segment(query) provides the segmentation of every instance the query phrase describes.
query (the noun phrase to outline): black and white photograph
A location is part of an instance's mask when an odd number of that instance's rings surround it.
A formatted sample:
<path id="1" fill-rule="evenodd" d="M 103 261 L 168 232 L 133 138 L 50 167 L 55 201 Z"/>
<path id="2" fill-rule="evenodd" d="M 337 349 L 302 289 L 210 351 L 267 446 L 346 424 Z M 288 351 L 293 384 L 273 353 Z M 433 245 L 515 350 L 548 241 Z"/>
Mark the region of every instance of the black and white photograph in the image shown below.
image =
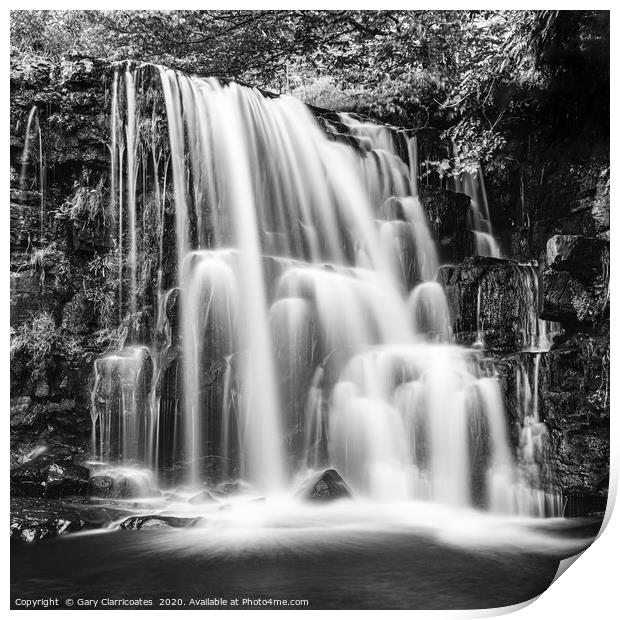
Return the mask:
<path id="1" fill-rule="evenodd" d="M 10 10 L 10 223 L 10 358 L 6 374 L 10 390 L 10 600 L 11 610 L 286 610 L 496 610 L 499 614 L 537 601 L 566 563 L 595 542 L 616 494 L 610 461 L 610 10 L 220 9 L 181 10 Z M 596 597 L 585 585 L 574 597 Z"/>

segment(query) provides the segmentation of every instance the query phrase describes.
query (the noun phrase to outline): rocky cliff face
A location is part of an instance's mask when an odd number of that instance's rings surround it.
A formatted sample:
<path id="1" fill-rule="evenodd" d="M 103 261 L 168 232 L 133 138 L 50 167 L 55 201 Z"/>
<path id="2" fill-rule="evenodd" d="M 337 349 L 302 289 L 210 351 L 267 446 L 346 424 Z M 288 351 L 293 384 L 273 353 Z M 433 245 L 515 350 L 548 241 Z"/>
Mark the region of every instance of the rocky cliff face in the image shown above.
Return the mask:
<path id="1" fill-rule="evenodd" d="M 508 148 L 509 154 L 504 165 L 493 168 L 488 176 L 489 198 L 493 211 L 493 222 L 509 255 L 520 259 L 533 258 L 540 260 L 546 251 L 547 241 L 555 235 L 581 235 L 609 240 L 610 216 L 610 182 L 609 131 L 604 118 L 590 119 L 590 125 L 595 125 L 595 130 L 587 124 L 553 131 L 546 127 L 522 127 L 515 130 L 515 138 Z"/>
<path id="2" fill-rule="evenodd" d="M 46 445 L 52 450 L 66 449 L 79 453 L 85 449 L 89 435 L 88 385 L 93 359 L 108 343 L 107 324 L 104 307 L 110 293 L 101 270 L 111 244 L 107 224 L 105 177 L 108 165 L 107 140 L 107 84 L 109 67 L 94 59 L 70 59 L 57 66 L 43 59 L 22 57 L 11 59 L 11 190 L 10 194 L 11 290 L 11 429 L 12 463 L 19 464 L 35 448 Z M 23 156 L 26 139 L 29 143 L 28 152 Z"/>
<path id="3" fill-rule="evenodd" d="M 540 316 L 561 322 L 567 334 L 558 340 L 543 360 L 540 390 L 543 413 L 550 429 L 554 452 L 557 456 L 557 474 L 570 500 L 567 510 L 577 513 L 602 504 L 607 492 L 609 465 L 609 375 L 610 370 L 609 327 L 609 241 L 603 237 L 564 234 L 552 236 L 547 242 L 544 259 L 540 267 Z"/>

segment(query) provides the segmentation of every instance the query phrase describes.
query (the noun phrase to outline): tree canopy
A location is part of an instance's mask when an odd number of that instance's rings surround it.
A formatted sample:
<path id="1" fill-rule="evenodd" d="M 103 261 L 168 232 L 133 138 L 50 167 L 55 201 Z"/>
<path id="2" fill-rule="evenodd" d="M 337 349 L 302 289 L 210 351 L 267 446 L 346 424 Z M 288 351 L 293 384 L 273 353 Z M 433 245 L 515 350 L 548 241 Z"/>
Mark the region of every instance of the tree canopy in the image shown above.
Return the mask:
<path id="1" fill-rule="evenodd" d="M 14 53 L 43 55 L 54 58 L 74 53 L 119 60 L 127 59 L 163 64 L 186 71 L 232 79 L 281 93 L 290 91 L 317 106 L 361 112 L 401 126 L 435 126 L 460 147 L 461 157 L 456 166 L 491 160 L 502 148 L 512 125 L 536 122 L 549 125 L 582 123 L 597 116 L 604 119 L 609 110 L 609 13 L 604 11 L 297 11 L 199 11 L 12 11 L 11 16 L 11 42 Z M 597 108 L 593 115 L 592 100 Z"/>

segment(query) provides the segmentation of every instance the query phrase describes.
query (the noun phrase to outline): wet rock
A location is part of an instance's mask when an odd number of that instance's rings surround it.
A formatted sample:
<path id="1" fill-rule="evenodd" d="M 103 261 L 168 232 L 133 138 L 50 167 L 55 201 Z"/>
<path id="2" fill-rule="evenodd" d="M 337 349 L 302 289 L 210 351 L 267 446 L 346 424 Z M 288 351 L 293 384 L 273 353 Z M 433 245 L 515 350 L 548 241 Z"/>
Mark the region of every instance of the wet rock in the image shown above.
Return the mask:
<path id="1" fill-rule="evenodd" d="M 558 271 L 566 271 L 578 277 L 584 281 L 588 281 L 595 277 L 599 274 L 604 259 L 603 255 L 606 245 L 602 240 L 578 235 L 556 235 L 548 240 L 546 250 L 546 266 Z"/>
<path id="2" fill-rule="evenodd" d="M 203 504 L 207 504 L 217 502 L 217 501 L 208 491 L 204 491 L 192 497 L 189 501 L 190 504 L 196 504 L 198 505 Z"/>
<path id="3" fill-rule="evenodd" d="M 143 522 L 139 527 L 131 528 L 123 528 L 126 529 L 167 529 L 175 527 L 167 521 L 162 519 L 153 518 Z"/>
<path id="4" fill-rule="evenodd" d="M 76 403 L 74 399 L 63 399 L 59 402 L 50 402 L 46 404 L 47 418 L 68 427 L 77 427 L 76 414 Z"/>
<path id="5" fill-rule="evenodd" d="M 311 501 L 331 501 L 339 499 L 352 498 L 353 493 L 349 486 L 335 469 L 328 469 L 303 484 L 298 494 L 300 498 Z"/>
<path id="6" fill-rule="evenodd" d="M 610 445 L 609 430 L 609 395 L 610 373 L 608 323 L 598 334 L 575 334 L 558 343 L 548 352 L 542 355 L 540 364 L 539 391 L 541 417 L 548 427 L 552 449 L 556 482 L 566 497 L 588 496 L 590 499 L 604 497 L 606 493 L 603 482 L 608 474 Z M 580 505 L 584 510 L 589 502 L 575 499 L 572 512 Z"/>
<path id="7" fill-rule="evenodd" d="M 605 240 L 577 235 L 554 235 L 547 243 L 544 268 L 540 277 L 541 285 L 540 314 L 543 318 L 561 321 L 568 324 L 577 322 L 588 323 L 595 322 L 603 316 L 608 308 L 609 294 L 609 245 Z"/>
<path id="8" fill-rule="evenodd" d="M 494 220 L 504 231 L 519 239 L 519 243 L 513 243 L 513 254 L 525 257 L 539 256 L 545 250 L 548 239 L 557 234 L 600 236 L 609 230 L 609 203 L 610 185 L 609 146 L 607 141 L 601 134 L 601 140 L 587 140 L 587 147 L 578 148 L 579 156 L 557 144 L 550 149 L 532 145 L 514 159 L 515 165 L 510 179 L 490 176 L 489 188 Z M 530 144 L 528 140 L 522 140 L 521 145 Z"/>
<path id="9" fill-rule="evenodd" d="M 11 427 L 29 426 L 35 423 L 37 416 L 37 411 L 32 409 L 32 398 L 29 396 L 18 396 L 20 397 L 11 398 L 10 405 L 10 423 Z"/>
<path id="10" fill-rule="evenodd" d="M 84 495 L 88 488 L 89 470 L 85 467 L 75 464 L 71 461 L 72 455 L 56 455 L 42 454 L 10 471 L 11 494 L 15 496 L 57 498 L 72 496 Z"/>
<path id="11" fill-rule="evenodd" d="M 573 490 L 565 495 L 565 507 L 563 517 L 570 518 L 598 515 L 604 515 L 607 505 L 607 493 L 602 493 L 596 494 L 579 490 Z"/>
<path id="12" fill-rule="evenodd" d="M 187 518 L 158 515 L 149 515 L 145 516 L 139 516 L 131 517 L 125 520 L 120 524 L 120 528 L 130 530 L 152 529 L 175 528 L 187 528 L 194 527 L 202 521 L 201 517 L 195 518 Z"/>
<path id="13" fill-rule="evenodd" d="M 453 192 L 435 187 L 422 185 L 419 190 L 419 194 L 426 211 L 433 236 L 437 240 L 439 257 L 440 261 L 444 263 L 453 263 L 462 261 L 467 257 L 473 255 L 474 243 L 472 233 L 467 230 L 467 216 L 470 206 L 470 199 L 467 195 Z"/>
<path id="14" fill-rule="evenodd" d="M 103 527 L 122 517 L 127 511 L 109 508 L 62 502 L 57 500 L 51 500 L 31 498 L 11 498 L 10 534 L 12 542 L 20 543 L 37 541 L 53 537 L 63 533 L 75 532 L 87 529 L 95 529 Z"/>
<path id="15" fill-rule="evenodd" d="M 103 474 L 94 476 L 89 481 L 89 494 L 94 497 L 116 499 L 129 499 L 133 498 L 146 497 L 153 494 L 153 490 L 149 487 L 145 487 L 142 481 L 139 481 L 129 476 L 125 477 L 115 477 Z"/>
<path id="16" fill-rule="evenodd" d="M 560 490 L 566 502 L 566 516 L 581 516 L 598 510 L 606 496 L 606 481 L 609 459 L 609 349 L 608 326 L 601 327 L 601 333 L 575 334 L 558 338 L 550 351 L 537 353 L 529 352 L 518 352 L 510 354 L 496 354 L 492 359 L 492 368 L 500 382 L 512 445 L 517 447 L 524 416 L 533 414 L 537 397 L 539 417 L 546 424 L 547 447 L 541 455 L 540 469 L 541 481 L 546 485 Z"/>
<path id="17" fill-rule="evenodd" d="M 577 318 L 577 309 L 589 306 L 591 302 L 582 284 L 571 277 L 569 272 L 559 272 L 548 268 L 541 275 L 541 286 L 543 293 L 541 301 L 541 315 L 559 321 L 568 322 Z"/>
<path id="18" fill-rule="evenodd" d="M 93 114 L 76 114 L 72 120 L 68 113 L 64 114 L 60 113 L 51 115 L 48 120 L 52 132 L 49 145 L 48 160 L 57 165 L 63 164 L 76 166 L 87 163 L 92 166 L 103 165 L 107 160 L 106 148 L 107 124 L 107 118 L 104 112 Z"/>
<path id="19" fill-rule="evenodd" d="M 444 288 L 449 306 L 455 336 L 460 344 L 471 345 L 480 339 L 487 350 L 504 352 L 517 351 L 531 345 L 536 333 L 536 287 L 537 273 L 533 266 L 520 264 L 514 261 L 487 257 L 474 257 L 456 265 L 442 266 L 439 271 L 437 279 Z"/>
<path id="20" fill-rule="evenodd" d="M 46 497 L 59 497 L 84 494 L 86 489 L 86 483 L 89 473 L 88 469 L 79 465 L 55 462 L 50 465 L 47 475 L 47 486 Z"/>

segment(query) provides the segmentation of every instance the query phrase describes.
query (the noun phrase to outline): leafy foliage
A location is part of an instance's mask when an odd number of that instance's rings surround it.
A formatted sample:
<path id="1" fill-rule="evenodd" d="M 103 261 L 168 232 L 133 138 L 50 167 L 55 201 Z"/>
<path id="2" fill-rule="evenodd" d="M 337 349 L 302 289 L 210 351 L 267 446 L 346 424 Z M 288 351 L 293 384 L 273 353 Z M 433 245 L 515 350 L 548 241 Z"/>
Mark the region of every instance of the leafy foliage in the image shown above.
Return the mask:
<path id="1" fill-rule="evenodd" d="M 40 361 L 47 358 L 56 345 L 59 339 L 59 331 L 51 314 L 45 311 L 33 316 L 30 322 L 23 323 L 12 335 L 10 349 L 10 355 L 11 361 L 18 353 L 24 353 L 28 355 L 30 364 L 37 366 Z"/>
<path id="2" fill-rule="evenodd" d="M 89 181 L 89 176 L 86 172 L 82 175 L 82 179 L 74 184 L 74 190 L 70 198 L 62 204 L 56 216 L 57 219 L 70 221 L 84 229 L 88 228 L 98 230 L 110 226 L 113 222 L 113 216 L 107 204 L 107 197 L 105 193 L 106 181 L 105 175 L 101 175 L 95 185 L 91 187 Z"/>
<path id="3" fill-rule="evenodd" d="M 66 253 L 58 247 L 58 242 L 53 242 L 38 248 L 34 249 L 26 266 L 33 270 L 38 276 L 39 280 L 42 286 L 48 277 L 54 278 L 54 289 L 58 295 L 65 296 L 70 289 L 72 285 L 71 283 L 75 275 L 75 271 L 67 257 Z"/>
<path id="4" fill-rule="evenodd" d="M 116 322 L 117 303 L 116 299 L 118 284 L 118 256 L 116 252 L 109 252 L 103 255 L 96 255 L 89 263 L 84 275 L 82 289 L 85 299 L 93 305 L 97 319 L 97 324 L 104 329 L 112 329 Z"/>
<path id="5" fill-rule="evenodd" d="M 11 34 L 13 48 L 23 53 L 30 51 L 56 56 L 73 52 L 102 56 L 112 60 L 128 59 L 164 64 L 186 71 L 219 76 L 279 92 L 292 92 L 316 106 L 361 112 L 401 126 L 438 126 L 456 146 L 455 171 L 475 165 L 474 160 L 489 162 L 501 152 L 515 123 L 526 125 L 539 118 L 542 127 L 582 123 L 588 115 L 586 102 L 594 97 L 600 104 L 600 113 L 605 117 L 609 70 L 609 13 L 604 11 L 383 11 L 317 10 L 247 11 L 12 11 Z"/>

